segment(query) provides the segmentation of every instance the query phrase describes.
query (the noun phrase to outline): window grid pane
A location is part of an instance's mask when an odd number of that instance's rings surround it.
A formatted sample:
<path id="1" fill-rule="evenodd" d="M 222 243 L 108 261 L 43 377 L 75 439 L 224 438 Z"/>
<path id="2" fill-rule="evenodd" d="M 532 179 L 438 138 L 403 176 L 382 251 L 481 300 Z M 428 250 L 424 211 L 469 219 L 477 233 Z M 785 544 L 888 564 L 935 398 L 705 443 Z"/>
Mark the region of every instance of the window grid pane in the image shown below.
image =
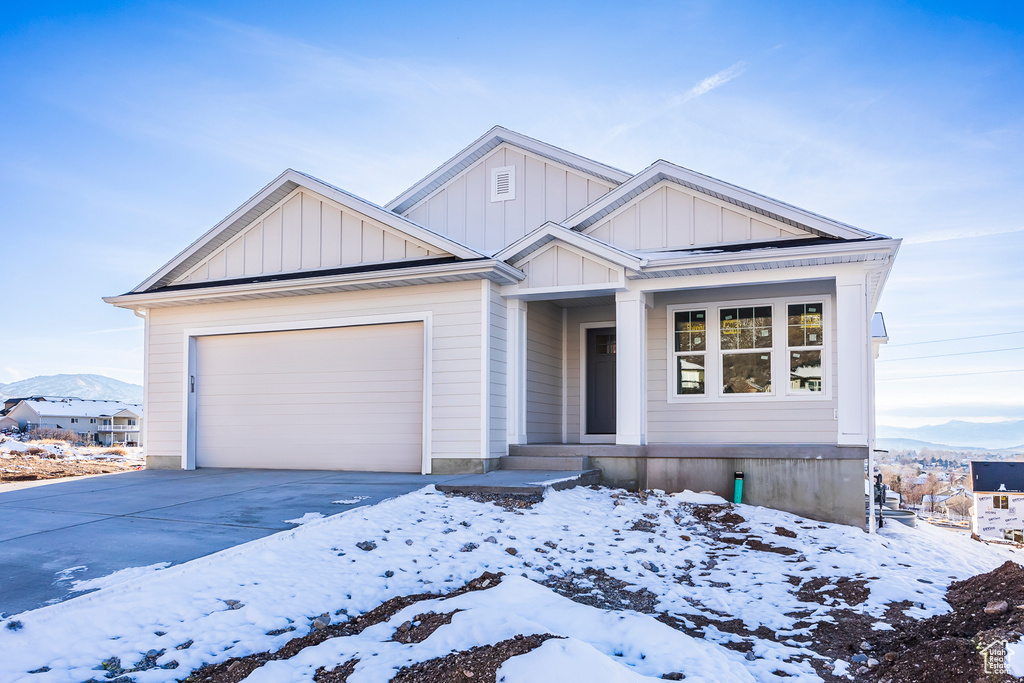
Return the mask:
<path id="1" fill-rule="evenodd" d="M 675 352 L 700 351 L 706 351 L 706 311 L 677 311 L 675 315 Z"/>
<path id="2" fill-rule="evenodd" d="M 676 357 L 676 394 L 681 395 L 703 395 L 705 391 L 705 355 L 681 355 Z"/>
<path id="3" fill-rule="evenodd" d="M 771 393 L 771 353 L 724 353 L 722 357 L 722 390 L 724 394 L 743 393 Z"/>

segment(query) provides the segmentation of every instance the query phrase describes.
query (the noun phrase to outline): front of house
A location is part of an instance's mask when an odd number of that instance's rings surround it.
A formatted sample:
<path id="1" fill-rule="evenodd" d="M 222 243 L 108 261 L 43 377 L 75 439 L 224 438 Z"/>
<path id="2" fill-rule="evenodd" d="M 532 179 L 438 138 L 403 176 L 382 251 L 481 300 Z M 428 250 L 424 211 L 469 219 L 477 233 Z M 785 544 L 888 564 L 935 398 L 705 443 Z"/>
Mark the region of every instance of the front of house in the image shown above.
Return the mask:
<path id="1" fill-rule="evenodd" d="M 834 521 L 863 524 L 862 480 L 873 439 L 873 346 L 871 318 L 900 241 L 860 230 L 662 161 L 632 175 L 497 126 L 383 208 L 289 169 L 133 291 L 105 300 L 146 316 L 145 396 L 147 467 L 264 467 L 448 473 L 488 471 L 508 455 L 585 455 L 615 484 L 647 488 L 731 491 L 733 472 L 745 471 L 747 500 Z"/>

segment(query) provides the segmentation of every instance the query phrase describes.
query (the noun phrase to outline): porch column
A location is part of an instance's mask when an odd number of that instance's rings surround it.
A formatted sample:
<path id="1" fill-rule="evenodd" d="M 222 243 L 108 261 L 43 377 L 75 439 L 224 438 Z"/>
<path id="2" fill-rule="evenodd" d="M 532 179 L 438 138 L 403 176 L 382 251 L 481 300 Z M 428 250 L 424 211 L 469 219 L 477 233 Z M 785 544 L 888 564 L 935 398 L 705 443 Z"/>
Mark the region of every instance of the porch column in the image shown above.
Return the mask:
<path id="1" fill-rule="evenodd" d="M 836 276 L 837 367 L 838 427 L 838 445 L 868 446 L 868 416 L 869 394 L 874 388 L 868 384 L 869 331 L 866 272 L 860 271 Z"/>
<path id="2" fill-rule="evenodd" d="M 519 299 L 506 299 L 507 328 L 506 346 L 507 360 L 507 444 L 512 445 L 527 443 L 526 397 L 527 309 L 527 302 Z"/>
<path id="3" fill-rule="evenodd" d="M 642 292 L 627 291 L 616 293 L 616 445 L 646 445 L 647 417 L 646 380 L 646 339 L 647 295 Z"/>

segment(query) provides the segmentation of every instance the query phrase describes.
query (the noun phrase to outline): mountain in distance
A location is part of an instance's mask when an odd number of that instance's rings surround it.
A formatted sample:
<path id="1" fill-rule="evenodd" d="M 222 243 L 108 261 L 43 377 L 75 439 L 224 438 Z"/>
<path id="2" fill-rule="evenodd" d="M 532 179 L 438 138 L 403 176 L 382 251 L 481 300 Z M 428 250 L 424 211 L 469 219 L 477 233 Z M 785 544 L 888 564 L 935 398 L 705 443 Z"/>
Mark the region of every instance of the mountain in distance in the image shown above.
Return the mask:
<path id="1" fill-rule="evenodd" d="M 104 376 L 92 374 L 58 374 L 47 376 L 39 376 L 6 384 L 0 384 L 0 398 L 36 396 L 69 396 L 84 399 L 115 400 L 128 403 L 141 404 L 143 399 L 143 387 Z"/>
<path id="2" fill-rule="evenodd" d="M 920 446 L 901 445 L 896 448 L 916 448 L 920 447 L 941 448 L 948 450 L 1003 450 L 1019 448 L 1024 444 L 1024 419 L 987 423 L 954 420 L 941 424 L 909 428 L 878 425 L 876 432 L 879 442 L 885 441 L 887 445 L 894 446 L 892 442 L 912 440 L 924 443 Z"/>

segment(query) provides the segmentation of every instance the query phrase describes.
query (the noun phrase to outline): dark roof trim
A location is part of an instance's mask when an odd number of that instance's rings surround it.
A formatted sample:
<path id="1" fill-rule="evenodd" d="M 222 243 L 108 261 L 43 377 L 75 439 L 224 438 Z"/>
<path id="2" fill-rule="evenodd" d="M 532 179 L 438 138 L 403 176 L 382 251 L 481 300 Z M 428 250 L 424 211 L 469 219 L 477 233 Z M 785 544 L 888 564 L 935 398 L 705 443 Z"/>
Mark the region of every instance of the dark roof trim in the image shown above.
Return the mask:
<path id="1" fill-rule="evenodd" d="M 653 259 L 656 253 L 686 253 L 699 254 L 732 253 L 769 249 L 779 249 L 797 247 L 810 247 L 834 244 L 840 242 L 847 244 L 877 240 L 882 238 L 868 238 L 848 239 L 818 237 L 814 238 L 798 238 L 787 240 L 768 240 L 757 242 L 747 242 L 697 247 L 689 249 L 670 249 L 644 253 Z"/>
<path id="2" fill-rule="evenodd" d="M 485 259 L 462 259 L 452 256 L 423 259 L 412 259 L 394 262 L 376 263 L 345 267 L 283 273 L 260 276 L 198 282 L 154 288 L 146 291 L 147 294 L 170 292 L 279 281 L 291 281 L 329 276 L 397 270 L 412 267 L 439 265 L 460 262 L 467 262 Z M 124 296 L 130 296 L 136 292 L 129 292 Z"/>

